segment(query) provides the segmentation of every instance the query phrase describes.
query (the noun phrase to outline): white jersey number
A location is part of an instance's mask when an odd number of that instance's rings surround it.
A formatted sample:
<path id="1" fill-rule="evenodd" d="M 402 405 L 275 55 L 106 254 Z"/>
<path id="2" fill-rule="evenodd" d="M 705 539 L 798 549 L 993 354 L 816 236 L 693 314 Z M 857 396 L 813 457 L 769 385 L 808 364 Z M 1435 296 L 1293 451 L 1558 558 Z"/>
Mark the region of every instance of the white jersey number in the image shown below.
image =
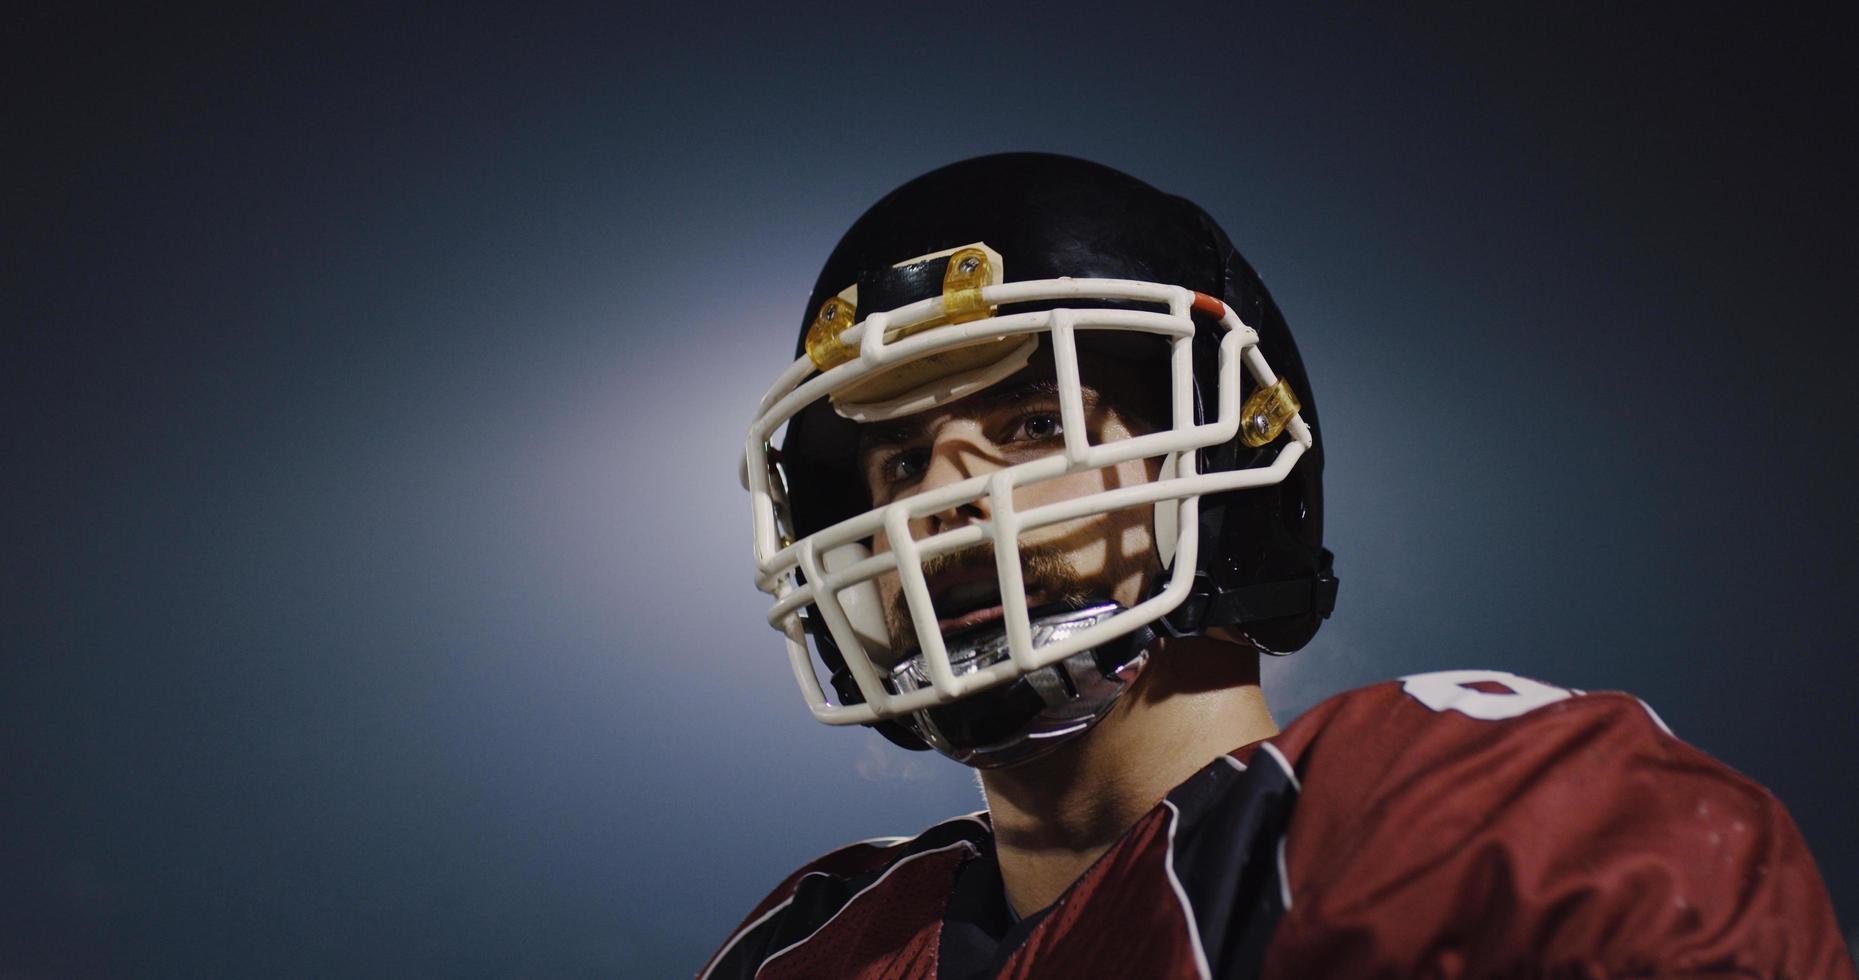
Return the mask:
<path id="1" fill-rule="evenodd" d="M 1403 691 L 1436 712 L 1455 711 L 1480 720 L 1501 720 L 1515 717 L 1544 706 L 1571 697 L 1573 692 L 1502 671 L 1486 670 L 1458 670 L 1420 674 L 1403 677 Z M 1468 686 L 1480 682 L 1496 684 L 1508 689 L 1510 693 L 1495 693 Z"/>

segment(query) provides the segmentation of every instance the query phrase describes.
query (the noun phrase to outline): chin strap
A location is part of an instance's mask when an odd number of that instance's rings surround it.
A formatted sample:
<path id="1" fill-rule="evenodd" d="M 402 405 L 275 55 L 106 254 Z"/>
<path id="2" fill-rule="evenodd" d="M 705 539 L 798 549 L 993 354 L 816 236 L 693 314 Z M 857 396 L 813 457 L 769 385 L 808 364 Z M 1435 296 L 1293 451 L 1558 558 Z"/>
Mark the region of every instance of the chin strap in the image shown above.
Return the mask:
<path id="1" fill-rule="evenodd" d="M 864 723 L 864 727 L 872 728 L 895 745 L 910 751 L 929 751 L 931 746 L 898 720 L 892 719 Z M 862 704 L 865 700 L 848 668 L 842 667 L 831 674 L 830 683 L 842 704 Z"/>
<path id="2" fill-rule="evenodd" d="M 1334 611 L 1339 582 L 1332 572 L 1333 554 L 1322 548 L 1318 570 L 1309 577 L 1228 587 L 1220 586 L 1208 572 L 1198 572 L 1188 597 L 1176 609 L 1161 620 L 1162 628 L 1176 637 L 1203 633 L 1210 629 L 1314 613 L 1326 618 Z"/>

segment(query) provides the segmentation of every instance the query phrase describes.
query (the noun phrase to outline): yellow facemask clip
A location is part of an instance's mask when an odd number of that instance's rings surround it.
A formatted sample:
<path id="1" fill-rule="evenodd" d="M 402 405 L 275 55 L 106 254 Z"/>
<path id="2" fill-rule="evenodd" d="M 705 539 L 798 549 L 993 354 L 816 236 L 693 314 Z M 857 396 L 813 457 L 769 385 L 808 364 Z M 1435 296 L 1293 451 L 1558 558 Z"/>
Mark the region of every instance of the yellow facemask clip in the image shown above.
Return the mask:
<path id="1" fill-rule="evenodd" d="M 1265 446 L 1278 437 L 1292 418 L 1301 410 L 1301 406 L 1285 379 L 1281 378 L 1272 384 L 1258 389 L 1244 402 L 1241 415 L 1240 438 L 1247 447 L 1257 448 Z"/>
<path id="2" fill-rule="evenodd" d="M 856 306 L 838 295 L 828 298 L 822 305 L 806 335 L 805 345 L 809 358 L 822 373 L 857 357 L 857 351 L 841 342 L 839 336 L 856 322 Z"/>
<path id="3" fill-rule="evenodd" d="M 963 323 L 992 316 L 995 310 L 981 299 L 981 287 L 994 284 L 992 265 L 988 253 L 978 247 L 965 247 L 950 254 L 943 282 L 943 309 L 947 323 Z"/>

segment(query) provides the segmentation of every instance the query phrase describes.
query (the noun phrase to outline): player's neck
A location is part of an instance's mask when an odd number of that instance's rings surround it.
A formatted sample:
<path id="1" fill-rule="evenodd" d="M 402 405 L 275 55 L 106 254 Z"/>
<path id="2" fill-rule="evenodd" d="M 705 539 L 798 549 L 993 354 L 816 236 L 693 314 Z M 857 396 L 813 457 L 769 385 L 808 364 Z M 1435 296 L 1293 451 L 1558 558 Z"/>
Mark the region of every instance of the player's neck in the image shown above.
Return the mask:
<path id="1" fill-rule="evenodd" d="M 1156 654 L 1136 684 L 1092 733 L 1042 759 L 1014 768 L 981 772 L 1006 893 L 1015 910 L 1023 916 L 1049 905 L 1142 815 L 1154 807 L 1170 790 L 1225 751 L 1277 733 L 1258 685 L 1257 655 L 1233 644 L 1198 637 L 1173 640 Z"/>

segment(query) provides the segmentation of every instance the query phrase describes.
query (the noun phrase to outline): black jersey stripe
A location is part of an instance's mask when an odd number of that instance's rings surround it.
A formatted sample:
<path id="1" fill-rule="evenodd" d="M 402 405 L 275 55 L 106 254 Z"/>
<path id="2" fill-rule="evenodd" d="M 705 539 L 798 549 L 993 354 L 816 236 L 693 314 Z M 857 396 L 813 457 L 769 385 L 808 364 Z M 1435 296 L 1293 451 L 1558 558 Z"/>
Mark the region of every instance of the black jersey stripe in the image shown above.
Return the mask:
<path id="1" fill-rule="evenodd" d="M 884 838 L 861 843 L 866 846 L 876 845 L 892 852 L 889 858 L 867 872 L 849 875 L 810 869 L 796 879 L 790 894 L 762 915 L 741 927 L 725 944 L 697 980 L 751 979 L 766 962 L 808 941 L 850 903 L 900 865 L 924 855 L 964 845 L 975 851 L 990 835 L 986 821 L 978 813 L 949 818 L 915 837 L 887 845 L 877 843 Z M 825 864 L 845 848 L 814 863 Z"/>
<path id="2" fill-rule="evenodd" d="M 1211 980 L 1210 968 L 1200 934 L 1200 930 L 1193 911 L 1193 904 L 1186 894 L 1174 865 L 1175 842 L 1181 821 L 1180 807 L 1165 798 L 1163 804 L 1170 814 L 1167 836 L 1167 848 L 1164 855 L 1164 868 L 1166 876 L 1179 904 L 1200 980 Z"/>
<path id="3" fill-rule="evenodd" d="M 733 935 L 729 939 L 713 958 L 709 966 L 698 975 L 697 980 L 710 980 L 718 976 L 753 976 L 753 970 L 743 974 L 740 964 L 735 963 L 732 958 L 738 946 L 745 939 L 792 904 L 795 895 L 791 894 L 761 916 L 746 924 Z M 822 874 L 817 872 L 802 876 L 802 880 L 815 874 Z M 717 973 L 719 969 L 725 970 L 722 974 Z"/>
<path id="4" fill-rule="evenodd" d="M 971 853 L 978 853 L 976 845 L 966 840 L 959 840 L 940 847 L 915 852 L 892 863 L 870 881 L 841 899 L 826 918 L 800 938 L 770 953 L 759 962 L 758 970 L 811 940 L 825 929 L 842 913 L 853 906 L 859 898 L 870 892 L 896 871 L 919 859 L 954 849 L 964 849 Z"/>
<path id="5" fill-rule="evenodd" d="M 1266 948 L 1288 906 L 1282 859 L 1282 844 L 1299 792 L 1297 779 L 1274 746 L 1264 742 L 1260 748 L 1279 764 L 1254 763 L 1249 769 L 1230 757 L 1209 767 L 1171 792 L 1166 802 L 1177 814 L 1178 824 L 1170 838 L 1169 871 L 1180 878 L 1177 893 L 1192 924 L 1190 935 L 1196 941 L 1197 963 L 1205 961 L 1206 976 L 1227 980 L 1258 976 Z"/>

